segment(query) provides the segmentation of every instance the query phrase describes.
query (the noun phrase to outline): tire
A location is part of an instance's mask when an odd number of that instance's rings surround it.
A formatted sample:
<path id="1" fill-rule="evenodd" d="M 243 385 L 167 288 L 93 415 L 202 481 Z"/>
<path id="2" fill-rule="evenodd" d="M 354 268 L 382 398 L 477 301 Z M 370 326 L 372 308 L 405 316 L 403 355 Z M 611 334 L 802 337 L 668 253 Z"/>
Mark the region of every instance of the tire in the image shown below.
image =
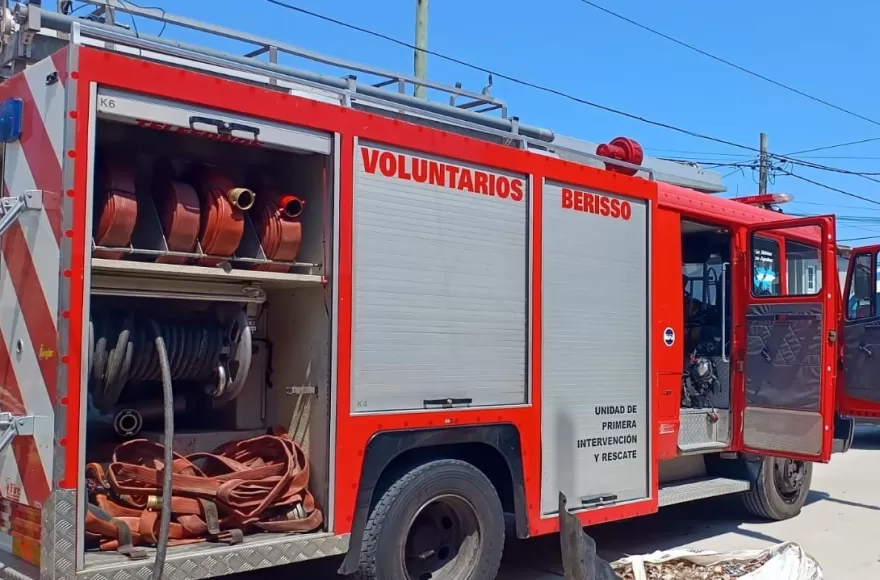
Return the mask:
<path id="1" fill-rule="evenodd" d="M 757 517 L 773 521 L 780 521 L 794 517 L 799 514 L 808 496 L 812 478 L 813 464 L 809 462 L 787 460 L 771 457 L 764 457 L 761 461 L 752 489 L 742 494 L 742 500 L 747 511 Z M 792 468 L 799 473 L 791 477 Z"/>
<path id="2" fill-rule="evenodd" d="M 497 575 L 504 545 L 505 525 L 502 506 L 496 490 L 488 478 L 475 466 L 460 460 L 445 459 L 429 462 L 415 467 L 391 485 L 382 495 L 369 516 L 364 532 L 358 569 L 352 576 L 359 580 L 493 580 Z M 451 548 L 454 536 L 464 539 L 459 546 Z"/>

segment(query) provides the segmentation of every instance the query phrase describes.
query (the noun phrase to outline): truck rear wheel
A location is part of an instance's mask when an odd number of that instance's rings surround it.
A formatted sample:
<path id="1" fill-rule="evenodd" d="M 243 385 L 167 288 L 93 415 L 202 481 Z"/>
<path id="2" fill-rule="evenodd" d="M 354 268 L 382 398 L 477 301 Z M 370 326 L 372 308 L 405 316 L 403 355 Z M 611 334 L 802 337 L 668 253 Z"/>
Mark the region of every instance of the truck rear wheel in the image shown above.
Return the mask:
<path id="1" fill-rule="evenodd" d="M 502 506 L 497 493 L 489 479 L 473 465 L 459 460 L 437 460 L 417 466 L 391 485 L 383 494 L 373 509 L 367 522 L 361 547 L 359 567 L 353 577 L 363 580 L 490 580 L 495 578 L 500 564 L 504 542 L 504 523 Z"/>
<path id="2" fill-rule="evenodd" d="M 771 457 L 764 457 L 758 470 L 756 480 L 751 490 L 742 495 L 745 507 L 752 514 L 761 518 L 777 521 L 791 518 L 799 514 L 808 496 L 811 484 L 813 464 L 809 462 Z"/>

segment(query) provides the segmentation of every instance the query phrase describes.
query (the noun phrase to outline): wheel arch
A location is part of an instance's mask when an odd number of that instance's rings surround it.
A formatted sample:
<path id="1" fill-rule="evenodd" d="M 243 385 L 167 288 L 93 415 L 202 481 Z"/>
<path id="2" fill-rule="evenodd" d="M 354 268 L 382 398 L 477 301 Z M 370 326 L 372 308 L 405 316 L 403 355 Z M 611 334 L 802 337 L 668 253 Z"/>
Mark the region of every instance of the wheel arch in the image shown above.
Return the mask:
<path id="1" fill-rule="evenodd" d="M 501 500 L 504 510 L 512 512 L 515 517 L 517 537 L 528 538 L 528 523 L 524 484 L 520 435 L 515 425 L 508 423 L 487 425 L 387 431 L 375 433 L 368 442 L 364 456 L 348 550 L 339 570 L 339 574 L 350 574 L 356 571 L 366 522 L 375 503 L 393 481 L 416 465 L 440 458 L 460 459 L 469 462 L 482 471 L 491 481 Z"/>

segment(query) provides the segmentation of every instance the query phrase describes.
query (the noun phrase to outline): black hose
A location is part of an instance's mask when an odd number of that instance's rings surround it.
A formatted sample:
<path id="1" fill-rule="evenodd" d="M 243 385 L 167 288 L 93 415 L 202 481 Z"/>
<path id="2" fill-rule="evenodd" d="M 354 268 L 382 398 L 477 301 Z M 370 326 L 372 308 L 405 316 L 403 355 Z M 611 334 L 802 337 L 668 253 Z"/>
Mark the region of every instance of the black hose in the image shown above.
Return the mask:
<path id="1" fill-rule="evenodd" d="M 95 406 L 104 413 L 109 413 L 118 402 L 125 386 L 129 381 L 157 381 L 161 379 L 158 351 L 153 341 L 154 327 L 158 327 L 164 340 L 172 380 L 212 383 L 224 352 L 229 350 L 229 331 L 218 323 L 202 319 L 193 322 L 156 319 L 108 310 L 94 311 L 90 325 L 90 368 L 93 385 L 92 389 Z"/>
<path id="2" fill-rule="evenodd" d="M 171 514 L 172 488 L 174 424 L 174 401 L 171 366 L 162 332 L 162 328 L 159 323 L 153 321 L 152 326 L 155 336 L 155 347 L 158 358 L 163 390 L 164 416 L 164 453 L 163 460 L 161 508 L 159 534 L 157 540 L 157 550 L 152 573 L 152 580 L 161 580 L 163 573 L 168 544 Z"/>

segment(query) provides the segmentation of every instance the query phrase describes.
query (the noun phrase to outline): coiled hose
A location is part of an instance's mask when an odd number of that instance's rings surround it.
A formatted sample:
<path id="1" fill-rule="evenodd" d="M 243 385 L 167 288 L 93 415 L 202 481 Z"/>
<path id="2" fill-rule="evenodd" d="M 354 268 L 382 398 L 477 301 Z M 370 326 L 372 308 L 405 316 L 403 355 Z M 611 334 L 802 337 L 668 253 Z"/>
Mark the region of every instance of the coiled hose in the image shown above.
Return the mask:
<path id="1" fill-rule="evenodd" d="M 240 393 L 251 364 L 251 337 L 245 312 L 241 311 L 231 323 L 224 325 L 208 319 L 184 321 L 150 318 L 127 311 L 95 310 L 90 323 L 90 345 L 89 369 L 95 406 L 103 413 L 109 413 L 119 401 L 124 388 L 131 381 L 155 382 L 163 379 L 159 350 L 152 340 L 157 333 L 163 337 L 163 347 L 167 352 L 169 371 L 172 380 L 195 383 L 207 387 L 208 394 L 221 401 L 230 401 Z"/>

